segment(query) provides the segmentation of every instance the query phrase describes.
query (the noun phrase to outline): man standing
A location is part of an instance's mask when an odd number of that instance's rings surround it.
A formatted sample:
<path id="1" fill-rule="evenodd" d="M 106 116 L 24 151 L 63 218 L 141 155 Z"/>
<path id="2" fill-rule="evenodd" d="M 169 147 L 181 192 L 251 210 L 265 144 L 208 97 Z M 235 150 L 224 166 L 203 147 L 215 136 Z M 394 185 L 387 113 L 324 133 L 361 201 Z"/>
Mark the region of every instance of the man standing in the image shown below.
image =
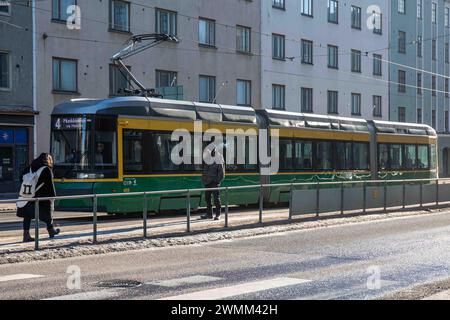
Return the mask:
<path id="1" fill-rule="evenodd" d="M 202 182 L 205 188 L 219 188 L 225 176 L 225 168 L 223 156 L 216 150 L 212 151 L 207 148 L 204 155 L 204 164 L 202 178 Z M 206 190 L 205 193 L 205 198 L 207 206 L 207 213 L 200 218 L 205 219 L 213 219 L 212 202 L 212 196 L 214 199 L 214 204 L 216 208 L 215 216 L 214 220 L 220 220 L 221 211 L 220 190 Z M 216 153 L 217 152 L 216 156 L 214 158 L 212 153 Z"/>

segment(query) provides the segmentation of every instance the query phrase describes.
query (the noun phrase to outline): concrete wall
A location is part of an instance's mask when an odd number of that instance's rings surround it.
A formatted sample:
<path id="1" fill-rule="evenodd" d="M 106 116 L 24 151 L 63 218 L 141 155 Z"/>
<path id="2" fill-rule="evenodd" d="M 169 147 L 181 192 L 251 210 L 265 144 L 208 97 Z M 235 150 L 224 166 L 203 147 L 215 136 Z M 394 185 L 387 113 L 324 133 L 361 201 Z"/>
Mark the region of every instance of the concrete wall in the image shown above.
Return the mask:
<path id="1" fill-rule="evenodd" d="M 126 61 L 138 79 L 150 88 L 155 86 L 155 69 L 178 71 L 178 85 L 184 86 L 184 100 L 198 100 L 199 91 L 198 84 L 200 74 L 216 76 L 217 92 L 225 82 L 217 99 L 217 103 L 236 104 L 236 79 L 252 80 L 252 104 L 256 107 L 261 105 L 259 93 L 260 65 L 259 55 L 260 43 L 258 35 L 260 30 L 260 0 L 249 1 L 245 0 L 228 1 L 194 0 L 180 0 L 176 1 L 162 0 L 147 1 L 143 0 L 134 0 L 131 5 L 131 30 L 132 34 L 155 33 L 155 8 L 178 11 L 178 35 L 180 43 L 164 43 Z M 60 102 L 79 97 L 104 98 L 109 95 L 109 71 L 110 57 L 121 48 L 130 35 L 108 31 L 109 11 L 109 1 L 78 0 L 82 15 L 81 30 L 68 30 L 65 24 L 51 22 L 51 0 L 38 1 L 36 40 L 37 44 L 37 73 L 38 99 L 37 106 L 40 113 L 38 120 L 38 151 L 45 151 L 49 150 L 49 116 L 53 107 Z M 79 95 L 72 95 L 52 93 L 52 57 L 78 59 L 78 81 Z M 198 16 L 216 20 L 216 48 L 204 48 L 198 46 Z M 252 28 L 252 55 L 236 54 L 236 25 L 244 25 Z M 48 37 L 43 38 L 44 32 Z"/>
<path id="2" fill-rule="evenodd" d="M 32 54 L 32 11 L 30 7 L 26 6 L 26 1 L 19 2 L 11 5 L 11 16 L 0 15 L 0 19 L 4 22 L 0 22 L 0 51 L 5 51 L 10 54 L 11 72 L 11 90 L 0 90 L 0 106 L 10 106 L 27 107 L 32 109 L 33 101 L 32 78 L 33 59 Z"/>
<path id="3" fill-rule="evenodd" d="M 313 103 L 314 113 L 327 114 L 327 90 L 339 91 L 338 106 L 340 116 L 351 116 L 351 93 L 360 93 L 362 97 L 361 110 L 361 117 L 367 119 L 373 119 L 372 95 L 382 95 L 382 119 L 388 119 L 388 64 L 383 63 L 382 76 L 373 76 L 372 51 L 383 56 L 387 61 L 388 53 L 388 35 L 389 1 L 385 0 L 377 1 L 361 0 L 359 1 L 339 1 L 339 24 L 329 23 L 327 13 L 327 1 L 314 1 L 313 18 L 301 15 L 300 1 L 286 1 L 286 10 L 273 9 L 271 1 L 263 1 L 262 14 L 262 32 L 268 35 L 262 37 L 262 101 L 264 108 L 272 108 L 272 84 L 281 84 L 286 86 L 286 110 L 300 112 L 301 108 L 301 87 L 313 88 Z M 372 30 L 367 28 L 366 20 L 371 16 L 365 12 L 370 5 L 378 5 L 383 13 L 383 35 L 374 34 Z M 272 44 L 271 33 L 282 34 L 286 36 L 286 57 L 296 57 L 292 60 L 280 61 L 272 59 L 271 52 Z M 301 39 L 309 40 L 314 42 L 314 65 L 306 65 L 301 63 Z M 339 46 L 339 70 L 328 69 L 327 44 Z M 351 57 L 350 53 L 352 49 L 363 51 L 362 62 L 362 73 L 351 73 Z M 357 30 L 351 28 L 351 5 L 362 7 L 362 30 Z M 369 50 L 368 58 L 363 54 Z"/>

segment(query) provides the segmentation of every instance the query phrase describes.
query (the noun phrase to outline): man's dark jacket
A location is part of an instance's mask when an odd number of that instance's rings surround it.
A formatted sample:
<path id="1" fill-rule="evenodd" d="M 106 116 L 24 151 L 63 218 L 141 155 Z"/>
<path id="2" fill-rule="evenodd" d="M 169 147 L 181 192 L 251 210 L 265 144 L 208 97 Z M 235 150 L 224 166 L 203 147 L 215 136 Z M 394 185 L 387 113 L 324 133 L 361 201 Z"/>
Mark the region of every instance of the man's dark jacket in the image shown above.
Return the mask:
<path id="1" fill-rule="evenodd" d="M 224 164 L 220 163 L 215 163 L 211 164 L 204 164 L 203 169 L 202 182 L 204 186 L 209 187 L 216 187 L 220 186 L 220 185 L 224 179 L 225 175 L 225 169 Z"/>

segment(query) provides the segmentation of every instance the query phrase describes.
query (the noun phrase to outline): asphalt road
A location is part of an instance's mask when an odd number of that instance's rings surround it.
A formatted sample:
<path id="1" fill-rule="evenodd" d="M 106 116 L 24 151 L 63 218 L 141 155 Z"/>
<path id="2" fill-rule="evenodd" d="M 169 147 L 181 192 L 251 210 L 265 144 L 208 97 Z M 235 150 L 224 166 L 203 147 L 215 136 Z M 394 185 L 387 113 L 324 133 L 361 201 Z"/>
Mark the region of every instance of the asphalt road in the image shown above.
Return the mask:
<path id="1" fill-rule="evenodd" d="M 450 277 L 450 212 L 430 215 L 400 218 L 283 233 L 267 236 L 198 245 L 144 250 L 76 258 L 35 262 L 0 266 L 0 299 L 119 299 L 372 299 L 415 284 Z M 99 282 L 111 280 L 138 281 L 141 285 L 129 288 L 106 288 Z M 77 279 L 76 274 L 80 270 L 80 289 L 76 289 Z"/>

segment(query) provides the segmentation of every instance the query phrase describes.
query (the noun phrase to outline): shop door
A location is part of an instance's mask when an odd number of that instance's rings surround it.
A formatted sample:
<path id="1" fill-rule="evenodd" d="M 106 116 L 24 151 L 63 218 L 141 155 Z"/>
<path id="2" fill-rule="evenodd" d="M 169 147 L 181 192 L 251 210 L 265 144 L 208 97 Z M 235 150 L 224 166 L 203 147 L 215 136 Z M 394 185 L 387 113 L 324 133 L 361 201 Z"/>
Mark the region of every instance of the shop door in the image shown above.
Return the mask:
<path id="1" fill-rule="evenodd" d="M 0 149 L 0 191 L 6 192 L 9 191 L 13 191 L 14 187 L 14 168 L 13 147 L 5 146 L 1 146 Z"/>

